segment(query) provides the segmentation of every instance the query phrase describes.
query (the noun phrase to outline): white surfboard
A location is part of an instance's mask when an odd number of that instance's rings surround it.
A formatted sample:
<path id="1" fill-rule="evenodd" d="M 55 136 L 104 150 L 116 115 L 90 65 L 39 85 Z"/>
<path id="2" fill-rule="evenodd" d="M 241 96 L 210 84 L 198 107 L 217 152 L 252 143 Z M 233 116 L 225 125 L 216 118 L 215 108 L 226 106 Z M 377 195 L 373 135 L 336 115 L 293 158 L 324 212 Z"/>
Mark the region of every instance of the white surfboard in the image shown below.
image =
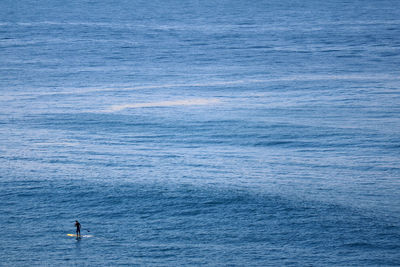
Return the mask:
<path id="1" fill-rule="evenodd" d="M 67 236 L 74 237 L 93 237 L 93 235 L 81 235 L 79 236 L 75 234 L 67 234 Z"/>

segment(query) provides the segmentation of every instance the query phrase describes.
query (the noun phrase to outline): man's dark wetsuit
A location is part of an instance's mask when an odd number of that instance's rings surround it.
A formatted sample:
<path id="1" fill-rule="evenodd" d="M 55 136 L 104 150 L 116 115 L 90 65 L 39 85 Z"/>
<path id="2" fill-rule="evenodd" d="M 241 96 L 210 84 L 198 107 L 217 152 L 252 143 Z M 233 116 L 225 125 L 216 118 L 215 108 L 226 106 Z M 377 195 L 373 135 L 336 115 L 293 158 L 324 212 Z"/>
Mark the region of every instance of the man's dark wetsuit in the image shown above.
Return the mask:
<path id="1" fill-rule="evenodd" d="M 76 232 L 77 236 L 78 236 L 82 235 L 80 233 L 81 224 L 76 220 L 75 226 L 76 228 Z"/>

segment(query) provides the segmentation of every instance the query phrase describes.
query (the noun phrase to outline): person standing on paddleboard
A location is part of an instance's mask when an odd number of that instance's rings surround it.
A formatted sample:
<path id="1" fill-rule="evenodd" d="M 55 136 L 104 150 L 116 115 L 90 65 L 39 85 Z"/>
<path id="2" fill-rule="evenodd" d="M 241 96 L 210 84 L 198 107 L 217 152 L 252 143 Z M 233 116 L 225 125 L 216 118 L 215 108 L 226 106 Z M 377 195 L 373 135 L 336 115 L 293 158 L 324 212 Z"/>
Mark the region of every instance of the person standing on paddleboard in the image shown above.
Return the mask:
<path id="1" fill-rule="evenodd" d="M 81 224 L 76 220 L 75 224 L 76 230 L 76 235 L 78 236 L 82 235 L 80 234 Z"/>

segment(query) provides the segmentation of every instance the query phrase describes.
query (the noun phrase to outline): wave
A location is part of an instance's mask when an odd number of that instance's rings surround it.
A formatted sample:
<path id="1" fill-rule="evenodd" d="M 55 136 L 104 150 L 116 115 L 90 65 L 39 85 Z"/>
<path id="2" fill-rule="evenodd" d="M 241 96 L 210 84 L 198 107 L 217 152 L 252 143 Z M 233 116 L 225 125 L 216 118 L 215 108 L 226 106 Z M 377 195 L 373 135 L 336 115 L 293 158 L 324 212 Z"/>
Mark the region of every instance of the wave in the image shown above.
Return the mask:
<path id="1" fill-rule="evenodd" d="M 223 86 L 232 85 L 230 86 L 260 83 L 285 82 L 308 81 L 316 81 L 353 80 L 363 80 L 367 81 L 376 80 L 399 80 L 400 76 L 396 74 L 374 74 L 365 74 L 361 75 L 357 74 L 330 75 L 318 74 L 300 74 L 288 76 L 253 79 L 227 80 L 219 80 L 207 82 L 196 82 L 163 84 L 128 86 L 124 86 L 112 88 L 77 88 L 74 90 L 69 91 L 37 92 L 22 91 L 16 92 L 10 92 L 9 96 L 11 95 L 16 97 L 20 96 L 25 97 L 59 95 L 77 95 L 104 92 L 121 92 L 125 91 L 127 92 L 131 91 L 168 88 L 195 87 L 200 87 Z"/>
<path id="2" fill-rule="evenodd" d="M 115 105 L 111 107 L 111 108 L 106 111 L 110 112 L 114 112 L 119 111 L 126 109 L 135 108 L 158 107 L 162 107 L 181 106 L 187 106 L 204 105 L 215 104 L 220 102 L 220 100 L 213 98 L 209 98 L 211 99 L 188 99 L 184 100 L 166 101 L 155 102 L 143 103 L 125 104 L 121 105 Z"/>
<path id="3" fill-rule="evenodd" d="M 82 20 L 59 21 L 53 20 L 45 20 L 41 21 L 26 21 L 8 22 L 4 21 L 0 22 L 0 26 L 10 26 L 14 25 L 23 26 L 61 25 L 106 27 L 111 28 L 134 28 L 136 27 L 151 28 L 163 30 L 201 30 L 205 31 L 214 30 L 222 30 L 224 31 L 241 28 L 257 28 L 263 30 L 274 31 L 285 30 L 284 31 L 293 29 L 293 25 L 287 26 L 283 26 L 280 24 L 275 24 L 273 23 L 269 25 L 261 24 L 251 24 L 247 25 L 234 23 L 202 24 L 178 23 L 158 24 L 160 23 L 125 23 L 105 22 Z M 328 26 L 340 26 L 357 25 L 355 26 L 364 25 L 396 25 L 400 24 L 400 20 L 396 19 L 386 20 L 373 19 L 367 20 L 362 19 L 358 20 L 323 21 L 310 23 L 301 23 L 300 26 L 302 30 L 309 31 L 311 27 L 302 27 L 308 25 L 312 25 L 317 29 Z"/>

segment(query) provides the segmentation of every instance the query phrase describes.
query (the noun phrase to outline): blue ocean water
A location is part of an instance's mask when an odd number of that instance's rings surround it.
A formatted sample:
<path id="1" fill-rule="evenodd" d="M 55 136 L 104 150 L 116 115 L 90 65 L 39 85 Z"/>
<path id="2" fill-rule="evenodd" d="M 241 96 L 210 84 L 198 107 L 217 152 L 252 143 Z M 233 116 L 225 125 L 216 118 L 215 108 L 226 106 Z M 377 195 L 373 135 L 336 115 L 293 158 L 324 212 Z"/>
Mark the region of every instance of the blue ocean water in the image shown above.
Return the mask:
<path id="1" fill-rule="evenodd" d="M 0 223 L 2 230 L 0 241 L 0 266 L 369 266 L 400 266 L 400 249 L 400 2 L 395 0 L 261 1 L 212 0 L 196 1 L 126 1 L 64 1 L 2 0 L 0 5 Z M 77 240 L 65 235 L 74 232 L 74 220 L 80 220 L 83 233 L 94 236 Z"/>

